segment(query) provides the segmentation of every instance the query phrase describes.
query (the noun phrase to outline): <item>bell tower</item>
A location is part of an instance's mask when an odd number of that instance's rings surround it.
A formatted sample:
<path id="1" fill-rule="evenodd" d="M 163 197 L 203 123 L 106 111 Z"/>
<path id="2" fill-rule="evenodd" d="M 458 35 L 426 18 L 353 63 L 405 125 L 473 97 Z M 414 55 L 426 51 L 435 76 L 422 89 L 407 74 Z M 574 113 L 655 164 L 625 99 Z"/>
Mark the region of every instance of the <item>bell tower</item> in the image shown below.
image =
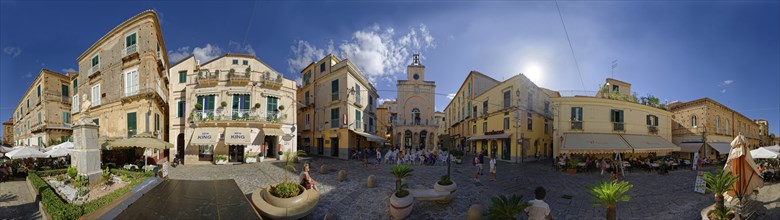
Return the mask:
<path id="1" fill-rule="evenodd" d="M 412 62 L 407 68 L 407 80 L 413 82 L 420 82 L 424 81 L 425 67 L 425 66 L 421 64 L 420 59 L 420 55 L 416 53 L 417 54 L 413 54 L 412 58 Z"/>

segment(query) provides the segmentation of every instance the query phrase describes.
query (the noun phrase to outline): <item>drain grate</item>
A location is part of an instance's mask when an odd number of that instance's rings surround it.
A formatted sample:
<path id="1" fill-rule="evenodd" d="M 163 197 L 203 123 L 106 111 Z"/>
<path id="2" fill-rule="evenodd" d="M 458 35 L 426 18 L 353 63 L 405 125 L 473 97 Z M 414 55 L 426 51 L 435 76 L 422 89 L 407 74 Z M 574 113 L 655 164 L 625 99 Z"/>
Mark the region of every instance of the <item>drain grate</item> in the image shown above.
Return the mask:
<path id="1" fill-rule="evenodd" d="M 571 199 L 574 197 L 570 195 L 563 195 L 562 198 L 565 199 Z"/>

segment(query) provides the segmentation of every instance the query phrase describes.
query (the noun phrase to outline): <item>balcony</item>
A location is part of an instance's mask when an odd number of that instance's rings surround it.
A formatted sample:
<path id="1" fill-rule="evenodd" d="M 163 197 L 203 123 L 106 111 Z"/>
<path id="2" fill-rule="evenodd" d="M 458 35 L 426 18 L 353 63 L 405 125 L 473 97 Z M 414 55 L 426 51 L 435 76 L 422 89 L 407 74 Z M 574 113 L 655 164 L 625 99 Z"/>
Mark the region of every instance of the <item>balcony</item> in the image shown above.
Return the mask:
<path id="1" fill-rule="evenodd" d="M 95 65 L 91 67 L 90 66 L 89 72 L 89 76 L 91 76 L 95 74 L 100 72 L 100 65 L 98 64 L 96 65 Z"/>
<path id="2" fill-rule="evenodd" d="M 425 119 L 427 120 L 398 120 L 392 121 L 392 125 L 397 126 L 437 126 L 439 125 L 438 120 L 429 120 Z"/>
<path id="3" fill-rule="evenodd" d="M 262 122 L 279 123 L 286 118 L 286 115 L 278 114 L 279 113 L 265 114 L 258 110 L 242 109 L 229 111 L 225 110 L 197 110 L 192 113 L 191 120 L 196 123 L 218 123 L 241 122 L 257 123 Z"/>
<path id="4" fill-rule="evenodd" d="M 218 82 L 219 76 L 219 72 L 212 73 L 208 71 L 202 71 L 198 73 L 196 80 L 196 81 L 199 87 L 207 87 L 216 86 Z"/>
<path id="5" fill-rule="evenodd" d="M 274 89 L 278 89 L 282 87 L 282 78 L 280 75 L 271 73 L 270 72 L 266 72 L 262 74 L 263 76 L 263 81 L 262 86 L 268 88 Z"/>
<path id="6" fill-rule="evenodd" d="M 132 45 L 128 46 L 122 50 L 122 59 L 124 60 L 129 59 L 133 57 L 138 56 L 137 44 Z"/>
<path id="7" fill-rule="evenodd" d="M 648 126 L 648 129 L 649 133 L 655 134 L 659 131 L 658 130 L 657 126 Z"/>
<path id="8" fill-rule="evenodd" d="M 159 87 L 141 87 L 140 89 L 138 85 L 133 87 L 129 87 L 125 88 L 123 95 L 119 100 L 127 100 L 132 99 L 138 97 L 153 96 L 157 95 L 162 103 L 167 103 L 167 96 L 165 92 Z M 118 100 L 114 99 L 107 99 L 101 103 L 111 103 Z"/>
<path id="9" fill-rule="evenodd" d="M 583 130 L 583 122 L 581 121 L 572 121 L 571 124 L 571 130 Z"/>
<path id="10" fill-rule="evenodd" d="M 613 131 L 625 131 L 624 127 L 624 123 L 622 122 L 613 122 Z"/>
<path id="11" fill-rule="evenodd" d="M 240 73 L 234 72 L 231 68 L 231 72 L 228 75 L 228 79 L 230 84 L 233 85 L 246 85 L 248 84 L 250 80 L 249 77 L 249 73 Z"/>

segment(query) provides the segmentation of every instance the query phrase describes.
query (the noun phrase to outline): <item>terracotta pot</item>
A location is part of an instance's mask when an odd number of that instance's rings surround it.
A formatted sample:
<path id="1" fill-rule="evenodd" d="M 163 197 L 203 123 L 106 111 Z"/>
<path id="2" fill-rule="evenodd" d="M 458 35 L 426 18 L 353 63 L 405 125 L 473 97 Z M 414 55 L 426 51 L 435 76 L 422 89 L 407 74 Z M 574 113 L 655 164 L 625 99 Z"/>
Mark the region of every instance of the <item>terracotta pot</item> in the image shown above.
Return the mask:
<path id="1" fill-rule="evenodd" d="M 305 199 L 303 193 L 305 189 L 302 185 L 297 185 L 300 190 L 300 194 L 294 197 L 288 198 L 282 198 L 274 196 L 270 192 L 271 188 L 270 187 L 266 190 L 262 191 L 264 192 L 263 199 L 272 205 L 277 207 L 284 208 L 290 208 L 299 206 L 303 203 Z"/>
<path id="2" fill-rule="evenodd" d="M 403 219 L 408 216 L 411 212 L 413 207 L 414 198 L 410 194 L 402 198 L 397 198 L 394 192 L 390 199 L 390 212 L 394 219 Z"/>
<path id="3" fill-rule="evenodd" d="M 437 182 L 433 186 L 436 191 L 442 192 L 446 192 L 450 193 L 445 200 L 438 200 L 435 202 L 442 204 L 446 204 L 451 202 L 455 195 L 455 193 L 457 189 L 457 185 L 453 180 L 452 184 L 448 185 L 440 185 L 437 180 Z"/>
<path id="4" fill-rule="evenodd" d="M 577 173 L 576 169 L 574 169 L 569 168 L 566 172 L 570 174 L 576 174 Z"/>

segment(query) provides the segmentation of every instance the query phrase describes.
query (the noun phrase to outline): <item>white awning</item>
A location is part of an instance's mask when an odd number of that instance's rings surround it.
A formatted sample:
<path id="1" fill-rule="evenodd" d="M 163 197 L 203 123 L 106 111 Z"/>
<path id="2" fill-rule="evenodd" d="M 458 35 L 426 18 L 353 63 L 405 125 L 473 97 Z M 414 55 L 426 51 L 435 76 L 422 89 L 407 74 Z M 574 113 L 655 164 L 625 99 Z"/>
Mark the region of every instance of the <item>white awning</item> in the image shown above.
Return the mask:
<path id="1" fill-rule="evenodd" d="M 268 136 L 280 136 L 284 135 L 284 133 L 281 129 L 275 128 L 263 128 L 262 131 L 263 131 L 263 135 Z"/>
<path id="2" fill-rule="evenodd" d="M 223 130 L 222 128 L 196 128 L 193 133 L 192 137 L 190 141 L 190 145 L 216 145 Z"/>
<path id="3" fill-rule="evenodd" d="M 250 145 L 251 143 L 251 128 L 246 128 L 228 127 L 225 131 L 225 144 L 228 145 Z"/>
<path id="4" fill-rule="evenodd" d="M 634 150 L 635 153 L 658 152 L 667 152 L 680 151 L 680 147 L 679 147 L 667 140 L 659 136 L 653 135 L 634 135 L 624 134 L 620 136 L 622 136 L 626 141 Z"/>
<path id="5" fill-rule="evenodd" d="M 483 140 L 500 139 L 506 139 L 510 137 L 512 135 L 510 134 L 497 134 L 495 135 L 487 135 L 472 137 L 467 140 L 470 141 Z"/>
<path id="6" fill-rule="evenodd" d="M 630 153 L 633 151 L 629 144 L 618 134 L 611 134 L 601 133 L 597 134 L 591 133 L 566 133 L 564 137 L 563 145 L 560 149 L 562 154 L 563 153 Z"/>
<path id="7" fill-rule="evenodd" d="M 731 148 L 731 147 L 730 143 L 724 142 L 711 142 L 707 144 L 718 152 L 720 154 L 727 154 L 730 152 Z"/>
<path id="8" fill-rule="evenodd" d="M 702 143 L 682 143 L 678 146 L 680 146 L 680 150 L 679 152 L 691 153 L 698 152 L 704 144 Z"/>
<path id="9" fill-rule="evenodd" d="M 363 132 L 355 131 L 353 131 L 357 134 L 361 136 L 366 137 L 368 141 L 377 142 L 381 143 L 385 142 L 385 139 L 379 136 Z"/>
<path id="10" fill-rule="evenodd" d="M 773 151 L 765 148 L 758 148 L 754 150 L 749 151 L 753 159 L 777 159 L 779 154 L 779 153 Z"/>

